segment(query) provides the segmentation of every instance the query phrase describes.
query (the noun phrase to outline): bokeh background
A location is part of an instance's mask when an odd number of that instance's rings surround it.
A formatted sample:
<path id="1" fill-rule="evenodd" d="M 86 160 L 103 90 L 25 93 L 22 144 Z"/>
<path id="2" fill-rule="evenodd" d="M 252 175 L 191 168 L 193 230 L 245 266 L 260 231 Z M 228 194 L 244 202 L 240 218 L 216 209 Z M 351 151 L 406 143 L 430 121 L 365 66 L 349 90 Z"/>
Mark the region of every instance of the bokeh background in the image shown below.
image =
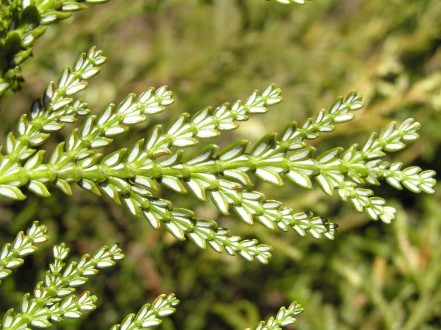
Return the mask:
<path id="1" fill-rule="evenodd" d="M 302 121 L 331 104 L 334 99 L 355 89 L 364 95 L 366 108 L 351 122 L 315 142 L 319 151 L 331 147 L 362 143 L 371 131 L 380 131 L 387 123 L 413 117 L 422 124 L 421 138 L 393 159 L 441 172 L 441 2 L 437 0 L 370 0 L 316 0 L 301 6 L 283 6 L 264 0 L 114 0 L 73 15 L 71 19 L 50 27 L 34 48 L 34 56 L 22 66 L 26 83 L 18 94 L 9 93 L 2 101 L 2 136 L 42 93 L 48 81 L 57 79 L 58 73 L 80 53 L 95 45 L 109 58 L 100 75 L 92 80 L 84 96 L 96 114 L 109 102 L 119 102 L 129 93 L 166 85 L 175 93 L 176 103 L 150 123 L 169 122 L 180 112 L 193 113 L 208 105 L 215 106 L 247 97 L 255 88 L 263 90 L 269 83 L 276 83 L 284 92 L 284 102 L 263 116 L 253 118 L 235 131 L 223 134 L 216 142 L 223 146 L 243 137 L 254 141 L 267 132 L 280 132 L 289 120 Z M 290 184 L 279 190 L 263 184 L 256 186 L 269 196 L 299 210 L 311 210 L 338 223 L 340 228 L 334 241 L 301 238 L 293 233 L 272 232 L 258 226 L 249 226 L 232 217 L 221 217 L 214 208 L 186 196 L 176 196 L 164 190 L 164 195 L 202 215 L 212 217 L 242 237 L 254 237 L 275 247 L 270 265 L 246 262 L 237 257 L 200 250 L 188 242 L 178 242 L 163 232 L 157 232 L 108 200 L 96 197 L 77 189 L 70 199 L 57 192 L 45 200 L 31 197 L 20 203 L 2 202 L 0 206 L 0 241 L 7 241 L 37 218 L 50 228 L 50 243 L 66 242 L 76 255 L 90 252 L 104 244 L 120 243 L 127 256 L 118 266 L 91 280 L 86 287 L 100 298 L 98 308 L 87 319 L 63 323 L 58 329 L 105 329 L 161 293 L 175 292 L 181 302 L 175 315 L 163 323 L 162 329 L 238 329 L 251 326 L 295 299 L 306 309 L 298 318 L 297 329 L 441 329 L 441 219 L 440 190 L 432 195 L 417 195 L 384 187 L 375 190 L 378 194 L 389 199 L 398 210 L 397 219 L 390 225 L 372 221 L 317 190 L 305 191 Z M 16 275 L 3 283 L 0 298 L 2 309 L 13 305 L 42 278 L 51 254 L 50 244 L 46 244 L 37 255 L 30 257 Z M 144 125 L 117 141 L 114 147 L 125 146 L 149 133 L 149 127 Z M 63 131 L 57 137 L 60 141 L 69 131 Z"/>

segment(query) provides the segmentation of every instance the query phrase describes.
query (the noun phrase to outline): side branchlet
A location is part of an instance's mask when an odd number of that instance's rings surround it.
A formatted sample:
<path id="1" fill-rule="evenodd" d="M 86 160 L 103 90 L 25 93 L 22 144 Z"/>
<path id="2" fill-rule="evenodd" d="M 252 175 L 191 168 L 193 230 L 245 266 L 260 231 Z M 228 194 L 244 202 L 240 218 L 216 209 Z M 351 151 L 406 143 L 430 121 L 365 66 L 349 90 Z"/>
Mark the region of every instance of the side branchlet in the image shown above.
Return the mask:
<path id="1" fill-rule="evenodd" d="M 47 241 L 48 238 L 47 233 L 47 228 L 43 225 L 41 225 L 35 221 L 25 234 L 23 231 L 18 233 L 15 239 L 12 243 L 7 243 L 2 246 L 0 250 L 0 282 L 11 274 L 14 269 L 20 267 L 24 262 L 23 257 L 24 257 L 33 253 L 37 250 L 39 245 Z"/>
<path id="2" fill-rule="evenodd" d="M 176 298 L 174 294 L 167 295 L 163 294 L 156 298 L 154 302 L 150 304 L 145 304 L 136 315 L 134 314 L 130 314 L 125 318 L 121 324 L 114 325 L 110 330 L 131 330 L 144 329 L 156 326 L 162 323 L 161 319 L 170 315 L 175 312 L 175 306 L 180 302 Z"/>
<path id="3" fill-rule="evenodd" d="M 295 316 L 301 313 L 303 309 L 297 302 L 293 302 L 288 308 L 281 307 L 275 317 L 270 317 L 266 322 L 262 320 L 254 330 L 279 330 L 286 326 L 296 323 Z"/>
<path id="4" fill-rule="evenodd" d="M 32 48 L 37 40 L 46 30 L 46 26 L 56 22 L 70 17 L 72 12 L 82 10 L 86 8 L 86 4 L 95 4 L 107 2 L 109 0 L 80 0 L 76 1 L 68 0 L 40 0 L 36 1 L 26 0 L 17 1 L 8 0 L 1 3 L 0 11 L 0 98 L 7 90 L 11 89 L 15 91 L 19 89 L 23 80 L 21 73 L 21 64 L 31 57 L 32 53 Z"/>
<path id="5" fill-rule="evenodd" d="M 70 250 L 64 243 L 53 247 L 54 261 L 49 265 L 49 269 L 46 273 L 44 280 L 38 283 L 33 291 L 24 295 L 17 309 L 12 308 L 7 311 L 0 322 L 0 328 L 14 330 L 36 328 L 49 328 L 52 323 L 71 318 L 78 318 L 96 308 L 97 297 L 87 291 L 77 294 L 77 288 L 85 284 L 90 276 L 97 275 L 99 270 L 113 266 L 124 257 L 121 250 L 117 245 L 101 247 L 91 255 L 83 255 L 78 261 L 66 262 Z M 35 221 L 26 233 L 20 232 L 12 243 L 7 243 L 0 249 L 0 279 L 6 278 L 15 269 L 23 264 L 23 257 L 35 252 L 40 244 L 47 240 L 47 228 Z M 152 304 L 145 304 L 136 315 L 132 314 L 128 315 L 120 325 L 115 325 L 111 329 L 143 329 L 161 324 L 161 319 L 173 313 L 174 307 L 179 302 L 173 294 L 159 296 Z"/>

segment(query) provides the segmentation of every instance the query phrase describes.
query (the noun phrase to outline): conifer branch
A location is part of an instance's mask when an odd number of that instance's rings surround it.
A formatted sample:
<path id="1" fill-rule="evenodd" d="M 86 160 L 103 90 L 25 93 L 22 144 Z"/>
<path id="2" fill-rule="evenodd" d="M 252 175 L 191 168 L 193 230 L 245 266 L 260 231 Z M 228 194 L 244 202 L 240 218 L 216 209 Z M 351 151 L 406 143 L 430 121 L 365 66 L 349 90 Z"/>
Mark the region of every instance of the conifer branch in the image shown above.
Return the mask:
<path id="1" fill-rule="evenodd" d="M 70 17 L 72 12 L 78 11 L 87 8 L 86 4 L 96 4 L 108 2 L 108 0 L 38 0 L 34 1 L 28 0 L 4 0 L 0 8 L 0 98 L 9 89 L 18 90 L 23 80 L 21 76 L 21 64 L 27 60 L 32 54 L 32 48 L 37 40 L 46 30 L 45 26 Z"/>
<path id="2" fill-rule="evenodd" d="M 293 324 L 297 321 L 294 316 L 299 314 L 304 310 L 299 303 L 293 302 L 288 308 L 282 307 L 280 309 L 275 317 L 270 317 L 266 322 L 262 320 L 254 330 L 279 330 L 283 328 L 281 327 L 287 326 Z"/>
<path id="3" fill-rule="evenodd" d="M 21 116 L 16 131 L 7 134 L 0 156 L 0 198 L 19 200 L 26 199 L 26 190 L 41 197 L 49 197 L 54 186 L 70 196 L 74 184 L 98 196 L 107 196 L 137 217 L 145 219 L 155 230 L 164 229 L 178 240 L 188 239 L 201 248 L 209 247 L 215 251 L 267 263 L 271 255 L 271 247 L 251 238 L 242 239 L 213 220 L 202 218 L 189 209 L 177 207 L 161 194 L 161 186 L 181 194 L 190 193 L 201 202 L 209 202 L 224 216 L 235 215 L 250 226 L 259 223 L 269 229 L 293 230 L 302 236 L 333 239 L 338 225 L 308 211 L 298 212 L 278 201 L 269 199 L 254 187 L 257 182 L 265 182 L 277 187 L 283 186 L 288 179 L 301 188 L 312 189 L 315 183 L 327 196 L 337 196 L 371 218 L 388 223 L 394 219 L 396 210 L 369 188 L 385 182 L 399 190 L 405 188 L 414 193 L 434 193 L 435 171 L 392 161 L 386 157 L 405 148 L 419 137 L 420 124 L 411 119 L 399 124 L 392 122 L 379 133 L 372 133 L 362 146 L 338 147 L 318 152 L 309 142 L 323 133 L 333 132 L 337 124 L 349 122 L 363 106 L 361 97 L 356 91 L 336 100 L 328 109 L 323 109 L 301 124 L 290 122 L 281 134 L 266 133 L 252 147 L 247 140 L 238 141 L 220 150 L 216 144 L 207 145 L 186 156 L 184 147 L 196 147 L 200 140 L 218 137 L 222 132 L 235 129 L 252 114 L 262 114 L 282 101 L 280 90 L 272 84 L 261 93 L 257 90 L 245 101 L 224 104 L 214 109 L 207 107 L 193 115 L 182 113 L 168 126 L 157 125 L 143 138 L 130 147 L 106 152 L 114 139 L 126 132 L 133 126 L 144 123 L 173 103 L 172 93 L 164 86 L 157 89 L 151 88 L 139 95 L 130 94 L 118 105 L 111 103 L 100 114 L 90 115 L 87 104 L 75 95 L 86 88 L 88 79 L 97 74 L 106 59 L 99 50 L 92 48 L 77 59 L 72 66 L 64 69 L 57 83 L 49 83 L 42 98 L 33 103 L 30 114 Z M 94 309 L 97 298 L 87 291 L 77 295 L 75 290 L 103 268 L 112 266 L 124 256 L 118 246 L 102 247 L 91 256 L 83 255 L 78 262 L 65 263 L 70 250 L 62 243 L 53 248 L 55 261 L 50 265 L 44 280 L 38 283 L 33 291 L 24 295 L 18 309 L 9 309 L 0 323 L 0 329 L 45 328 L 66 318 L 77 318 Z M 31 56 L 36 39 L 45 32 L 45 26 L 69 17 L 72 12 L 86 8 L 85 4 L 105 3 L 109 0 L 3 0 L 0 9 L 0 98 L 8 89 L 17 90 L 23 81 L 20 72 L 22 63 Z M 35 222 L 25 234 L 21 231 L 12 243 L 5 243 L 0 250 L 0 282 L 23 264 L 23 257 L 36 251 L 39 244 L 47 240 L 46 227 Z M 159 296 L 150 304 L 146 304 L 135 314 L 130 314 L 110 329 L 143 329 L 159 325 L 163 317 L 171 315 L 179 302 L 173 294 Z M 295 316 L 303 311 L 298 303 L 292 303 L 288 308 L 282 307 L 277 315 L 259 323 L 256 329 L 278 329 L 296 322 Z M 67 139 L 48 152 L 41 147 L 51 135 L 81 116 L 86 116 L 82 125 L 72 130 Z M 304 4 L 308 0 L 273 0 L 281 4 Z"/>
<path id="4" fill-rule="evenodd" d="M 216 222 L 212 220 L 196 217 L 193 211 L 182 208 L 174 208 L 171 202 L 163 199 L 149 198 L 150 205 L 142 210 L 143 217 L 151 224 L 153 228 L 158 229 L 162 226 L 177 239 L 182 240 L 186 237 L 201 248 L 206 248 L 207 245 L 214 250 L 219 253 L 224 251 L 231 255 L 239 255 L 250 261 L 256 259 L 263 263 L 267 263 L 271 255 L 271 247 L 265 244 L 261 244 L 255 239 L 247 239 L 243 240 L 238 236 L 234 235 L 228 230 L 218 226 Z M 124 202 L 129 209 L 140 208 L 143 206 L 140 202 L 137 206 L 134 202 L 135 198 L 125 198 Z"/>
<path id="5" fill-rule="evenodd" d="M 165 295 L 163 294 L 156 298 L 152 304 L 145 304 L 136 315 L 134 314 L 130 314 L 124 318 L 121 324 L 114 325 L 110 330 L 132 330 L 145 329 L 156 326 L 160 325 L 163 321 L 160 319 L 173 314 L 175 311 L 174 305 L 175 306 L 179 303 L 174 294 Z"/>
<path id="6" fill-rule="evenodd" d="M 227 102 L 213 111 L 209 106 L 192 116 L 190 120 L 187 113 L 181 114 L 167 129 L 163 134 L 160 125 L 154 128 L 147 142 L 146 147 L 151 158 L 156 158 L 165 154 L 172 154 L 170 147 L 187 147 L 196 145 L 198 142 L 198 138 L 204 139 L 217 137 L 220 133 L 219 131 L 225 131 L 232 130 L 238 127 L 237 121 L 247 121 L 250 114 L 262 114 L 268 112 L 268 107 L 282 102 L 281 91 L 273 85 L 269 85 L 262 94 L 256 91 L 244 102 L 240 101 L 235 102 L 231 107 Z"/>
<path id="7" fill-rule="evenodd" d="M 2 280 L 11 274 L 13 269 L 21 266 L 24 262 L 23 257 L 32 254 L 37 250 L 39 245 L 47 241 L 47 228 L 43 225 L 39 225 L 39 223 L 35 221 L 30 228 L 26 231 L 26 235 L 22 230 L 18 233 L 13 243 L 7 243 L 2 246 L 0 250 L 0 285 Z"/>
<path id="8" fill-rule="evenodd" d="M 71 96 L 82 91 L 87 87 L 87 80 L 93 77 L 99 72 L 99 68 L 106 60 L 101 51 L 92 48 L 86 53 L 82 53 L 71 67 L 65 67 L 60 77 L 57 85 L 53 82 L 49 83 L 41 99 L 34 101 L 30 111 L 30 115 L 24 114 L 19 118 L 16 136 L 12 132 L 7 136 L 5 154 L 14 161 L 24 161 L 34 154 L 36 150 L 34 147 L 42 145 L 49 137 L 50 133 L 58 131 L 63 128 L 65 123 L 71 123 L 76 121 L 78 115 L 83 116 L 88 114 L 87 104 L 80 99 L 76 100 Z"/>
<path id="9" fill-rule="evenodd" d="M 288 124 L 281 134 L 265 134 L 250 150 L 248 141 L 239 141 L 219 151 L 215 144 L 207 145 L 184 159 L 182 148 L 196 145 L 198 140 L 216 137 L 223 131 L 238 128 L 237 122 L 247 120 L 249 115 L 266 113 L 269 107 L 281 102 L 280 90 L 271 84 L 262 94 L 256 91 L 244 102 L 238 101 L 231 106 L 227 103 L 213 110 L 206 108 L 191 116 L 184 113 L 164 130 L 157 125 L 146 138 L 138 141 L 129 149 L 120 149 L 104 156 L 98 151 L 113 142 L 113 138 L 126 132 L 130 126 L 145 122 L 152 115 L 164 111 L 165 107 L 173 103 L 172 93 L 164 87 L 148 90 L 140 95 L 130 94 L 117 106 L 110 104 L 99 116 L 89 115 L 80 129 L 74 129 L 66 141 L 59 144 L 52 153 L 48 162 L 44 160 L 45 151 L 35 149 L 48 138 L 50 132 L 60 129 L 64 122 L 73 122 L 85 107 L 75 108 L 75 101 L 69 96 L 85 88 L 85 80 L 98 73 L 98 67 L 105 59 L 100 52 L 93 49 L 77 59 L 72 69 L 65 69 L 57 86 L 50 84 L 41 102 L 34 103 L 30 119 L 23 115 L 20 120 L 17 137 L 11 133 L 7 137 L 6 155 L 0 155 L 0 196 L 12 199 L 26 198 L 20 188 L 24 186 L 30 191 L 42 197 L 50 196 L 50 183 L 68 194 L 72 193 L 70 185 L 76 183 L 82 188 L 99 196 L 106 195 L 129 210 L 134 216 L 146 218 L 155 229 L 163 227 L 178 239 L 191 238 L 200 248 L 208 245 L 217 251 L 224 250 L 233 255 L 239 254 L 249 260 L 256 258 L 265 263 L 269 257 L 269 247 L 260 244 L 255 240 L 242 240 L 209 220 L 198 218 L 192 211 L 173 207 L 170 202 L 160 197 L 159 184 L 179 193 L 190 192 L 201 201 L 209 200 L 224 216 L 233 212 L 246 223 L 252 224 L 256 221 L 271 229 L 294 230 L 301 235 L 333 238 L 337 226 L 309 212 L 297 212 L 277 201 L 268 200 L 263 194 L 252 189 L 255 178 L 278 187 L 284 185 L 284 177 L 303 188 L 312 189 L 314 180 L 324 193 L 331 196 L 336 192 L 343 201 L 350 202 L 357 211 L 366 213 L 373 219 L 391 222 L 396 211 L 363 184 L 379 185 L 382 179 L 399 189 L 403 186 L 415 192 L 432 192 L 435 181 L 433 171 L 423 171 L 417 167 L 403 168 L 400 164 L 382 160 L 388 153 L 399 151 L 418 137 L 419 124 L 410 119 L 399 125 L 391 123 L 379 134 L 372 133 L 360 150 L 356 144 L 346 149 L 334 148 L 315 156 L 315 149 L 306 142 L 317 138 L 321 133 L 332 132 L 336 125 L 352 120 L 355 112 L 363 108 L 362 97 L 355 92 L 337 100 L 327 109 L 323 109 L 300 125 L 295 122 Z"/>
<path id="10" fill-rule="evenodd" d="M 70 250 L 63 244 L 53 247 L 54 261 L 49 267 L 44 280 L 37 284 L 32 294 L 28 293 L 23 296 L 20 304 L 19 311 L 11 309 L 6 312 L 0 325 L 5 329 L 27 329 L 31 326 L 41 328 L 46 328 L 51 325 L 51 321 L 58 322 L 65 318 L 77 318 L 81 316 L 85 313 L 95 308 L 96 297 L 87 292 L 82 293 L 78 298 L 75 295 L 76 288 L 84 284 L 90 276 L 97 274 L 99 269 L 110 267 L 114 265 L 116 261 L 122 259 L 124 256 L 117 245 L 110 247 L 104 246 L 97 250 L 92 256 L 86 255 L 82 256 L 78 262 L 64 263 Z"/>

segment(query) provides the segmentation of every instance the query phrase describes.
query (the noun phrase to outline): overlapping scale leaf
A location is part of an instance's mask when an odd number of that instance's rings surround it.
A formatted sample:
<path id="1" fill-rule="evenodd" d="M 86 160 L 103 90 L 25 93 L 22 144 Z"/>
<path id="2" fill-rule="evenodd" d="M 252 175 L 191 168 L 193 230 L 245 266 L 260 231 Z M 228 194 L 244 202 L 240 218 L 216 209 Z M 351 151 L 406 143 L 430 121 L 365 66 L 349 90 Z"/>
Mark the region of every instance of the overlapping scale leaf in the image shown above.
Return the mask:
<path id="1" fill-rule="evenodd" d="M 328 195 L 333 196 L 334 188 L 339 186 L 344 180 L 344 176 L 340 167 L 341 161 L 338 156 L 342 150 L 341 148 L 334 148 L 323 153 L 317 157 L 317 163 L 316 163 L 319 168 L 319 174 L 314 178 L 322 190 Z"/>

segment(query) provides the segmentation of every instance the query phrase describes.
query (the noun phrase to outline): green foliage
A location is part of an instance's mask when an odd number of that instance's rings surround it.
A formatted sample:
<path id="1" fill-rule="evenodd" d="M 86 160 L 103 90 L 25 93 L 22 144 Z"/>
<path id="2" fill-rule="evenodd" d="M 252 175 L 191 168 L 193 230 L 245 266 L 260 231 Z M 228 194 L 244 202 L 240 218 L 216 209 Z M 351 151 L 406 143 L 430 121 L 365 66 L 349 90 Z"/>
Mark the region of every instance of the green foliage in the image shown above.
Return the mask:
<path id="1" fill-rule="evenodd" d="M 32 54 L 32 48 L 37 40 L 46 30 L 45 26 L 67 18 L 71 16 L 71 12 L 82 10 L 87 7 L 82 3 L 104 3 L 108 0 L 82 0 L 76 1 L 64 0 L 60 1 L 50 0 L 4 0 L 0 9 L 0 97 L 10 88 L 16 91 L 20 88 L 23 79 L 21 75 L 21 64 L 29 58 Z"/>
<path id="2" fill-rule="evenodd" d="M 297 320 L 293 317 L 302 312 L 301 306 L 296 303 L 292 303 L 288 308 L 282 307 L 277 313 L 276 317 L 271 317 L 268 321 L 264 322 L 264 321 L 260 322 L 256 329 L 257 330 L 261 330 L 272 329 L 276 330 L 283 328 L 281 327 L 292 324 Z"/>
<path id="3" fill-rule="evenodd" d="M 174 101 L 171 94 L 164 86 L 156 90 L 150 89 L 137 96 L 131 93 L 117 106 L 110 103 L 98 117 L 88 116 L 80 129 L 74 129 L 64 142 L 59 143 L 46 163 L 44 159 L 45 151 L 36 149 L 54 132 L 59 130 L 67 123 L 76 122 L 76 116 L 87 114 L 84 102 L 71 96 L 87 88 L 85 81 L 97 73 L 99 67 L 105 60 L 100 51 L 92 49 L 86 54 L 82 54 L 71 68 L 64 69 L 57 85 L 50 83 L 40 101 L 35 101 L 29 118 L 26 114 L 20 117 L 16 134 L 7 134 L 5 153 L 2 157 L 0 195 L 5 198 L 21 201 L 25 196 L 19 187 L 23 186 L 40 197 L 50 197 L 49 185 L 53 184 L 67 194 L 72 195 L 70 184 L 75 182 L 82 188 L 99 196 L 106 195 L 129 210 L 134 216 L 146 218 L 155 230 L 162 226 L 180 241 L 187 237 L 202 248 L 209 246 L 219 252 L 223 250 L 232 255 L 239 254 L 247 260 L 257 259 L 266 264 L 270 255 L 269 246 L 257 244 L 257 240 L 242 240 L 210 220 L 197 217 L 190 209 L 174 207 L 171 201 L 159 197 L 159 184 L 179 193 L 191 192 L 201 201 L 209 200 L 224 215 L 230 215 L 230 209 L 247 224 L 257 221 L 271 229 L 294 230 L 303 235 L 334 237 L 335 225 L 309 212 L 298 213 L 276 201 L 267 200 L 261 192 L 251 190 L 253 185 L 250 175 L 275 186 L 283 186 L 282 174 L 301 187 L 312 189 L 312 177 L 326 194 L 332 196 L 336 190 L 340 198 L 351 203 L 357 211 L 366 213 L 373 219 L 390 223 L 396 211 L 382 199 L 373 195 L 373 190 L 358 187 L 363 184 L 379 185 L 382 178 L 396 188 L 402 189 L 402 185 L 414 192 L 433 192 L 435 171 L 423 171 L 418 167 L 403 168 L 401 163 L 391 164 L 381 159 L 388 153 L 400 150 L 418 137 L 419 124 L 410 119 L 397 127 L 391 122 L 380 135 L 373 133 L 359 151 L 356 144 L 347 149 L 335 148 L 314 157 L 314 150 L 306 141 L 316 139 L 321 132 L 332 132 L 337 124 L 353 120 L 353 112 L 362 108 L 361 97 L 353 92 L 344 99 L 339 99 L 327 110 L 321 110 L 314 119 L 309 119 L 298 128 L 295 122 L 289 124 L 279 137 L 273 134 L 265 135 L 247 152 L 248 141 L 237 142 L 219 151 L 216 145 L 208 145 L 185 158 L 180 148 L 195 146 L 199 140 L 217 137 L 221 131 L 236 129 L 238 121 L 246 121 L 251 114 L 267 113 L 268 107 L 281 102 L 280 90 L 271 85 L 262 93 L 255 91 L 245 102 L 237 101 L 231 106 L 225 104 L 215 109 L 205 108 L 191 117 L 184 112 L 163 131 L 160 125 L 155 127 L 146 138 L 138 141 L 128 149 L 123 148 L 103 156 L 97 151 L 111 144 L 115 137 L 128 131 L 130 126 L 145 122 L 150 116 L 161 112 Z"/>
<path id="4" fill-rule="evenodd" d="M 32 293 L 26 293 L 22 298 L 18 311 L 11 308 L 6 312 L 0 325 L 1 329 L 28 329 L 32 327 L 41 328 L 51 327 L 51 322 L 58 322 L 66 318 L 79 318 L 84 314 L 96 308 L 95 304 L 97 297 L 86 291 L 77 296 L 75 292 L 78 287 L 86 283 L 89 277 L 97 274 L 99 269 L 115 266 L 115 262 L 125 257 L 117 245 L 111 247 L 103 246 L 91 255 L 83 255 L 78 262 L 71 262 L 67 265 L 65 261 L 70 251 L 63 243 L 53 247 L 54 262 L 50 264 L 44 280 L 37 283 Z M 37 245 L 47 240 L 47 228 L 35 222 L 25 234 L 20 232 L 12 244 L 7 243 L 2 247 L 0 257 L 0 277 L 4 278 L 11 274 L 11 269 L 21 266 L 24 262 L 21 257 L 35 252 Z M 173 306 L 177 305 L 178 301 L 173 294 L 167 296 L 161 295 L 151 304 L 145 304 L 134 319 L 134 315 L 128 315 L 121 325 L 115 325 L 111 329 L 142 329 L 157 325 L 161 323 L 160 317 L 166 316 L 174 312 Z"/>
<path id="5" fill-rule="evenodd" d="M 329 131 L 334 138 L 357 129 L 357 120 L 353 114 L 363 107 L 361 96 L 355 92 L 337 100 L 311 118 L 287 124 L 285 114 L 274 117 L 274 127 L 285 127 L 277 134 L 254 129 L 248 141 L 233 138 L 234 143 L 224 137 L 216 144 L 207 144 L 202 141 L 220 136 L 223 131 L 232 130 L 255 114 L 264 113 L 281 101 L 280 90 L 272 84 L 261 92 L 256 91 L 243 101 L 224 104 L 213 109 L 208 107 L 197 112 L 173 114 L 173 96 L 165 86 L 128 95 L 117 105 L 111 104 L 90 115 L 87 104 L 76 94 L 87 88 L 87 80 L 96 74 L 105 60 L 101 52 L 93 48 L 77 59 L 71 67 L 63 70 L 57 82 L 48 84 L 42 98 L 33 103 L 30 114 L 19 117 L 16 131 L 7 134 L 0 164 L 0 194 L 4 199 L 21 200 L 32 195 L 62 199 L 54 187 L 69 195 L 78 196 L 75 186 L 123 206 L 129 214 L 146 219 L 154 229 L 163 229 L 179 240 L 189 239 L 198 246 L 267 263 L 271 253 L 271 246 L 282 248 L 281 256 L 299 260 L 309 274 L 289 278 L 283 267 L 284 260 L 274 256 L 278 276 L 269 287 L 282 287 L 276 281 L 292 283 L 283 289 L 286 301 L 301 298 L 306 302 L 305 316 L 323 307 L 316 300 L 302 293 L 315 276 L 315 266 L 326 264 L 327 252 L 315 257 L 307 252 L 312 243 L 307 240 L 294 244 L 289 234 L 281 235 L 253 226 L 246 227 L 217 218 L 230 216 L 239 218 L 247 225 L 258 223 L 269 229 L 293 230 L 302 236 L 334 238 L 338 226 L 318 214 L 333 214 L 329 208 L 320 209 L 322 197 L 314 197 L 320 204 L 303 204 L 300 197 L 287 202 L 283 186 L 290 181 L 307 191 L 306 196 L 316 196 L 314 186 L 318 186 L 324 195 L 336 197 L 372 219 L 390 223 L 396 216 L 400 218 L 394 195 L 385 188 L 385 183 L 398 190 L 406 189 L 414 193 L 434 193 L 435 171 L 421 169 L 425 164 L 405 166 L 421 152 L 415 149 L 420 124 L 411 119 L 405 119 L 410 111 L 405 112 L 390 123 L 382 122 L 384 128 L 378 133 L 373 133 L 362 143 L 336 148 L 335 144 L 347 145 L 347 138 L 331 144 L 324 139 Z M 127 316 L 120 325 L 122 329 L 136 329 L 160 323 L 159 317 L 172 314 L 177 301 L 174 295 L 160 295 L 154 303 L 144 305 L 138 313 Z M 354 290 L 365 290 L 367 296 L 381 307 L 387 307 L 388 297 L 381 297 L 382 290 L 360 285 L 358 267 L 335 258 L 331 263 L 335 272 L 349 279 L 339 289 L 343 292 L 353 284 Z M 286 309 L 281 309 L 275 318 L 259 325 L 259 329 L 276 329 L 295 321 L 293 316 L 302 310 L 296 303 Z M 357 246 L 373 246 L 369 239 L 359 238 L 359 244 L 345 240 L 343 225 L 341 241 L 337 246 L 342 255 Z M 192 258 L 185 258 L 185 250 L 178 257 L 190 278 L 198 277 L 208 266 L 202 263 L 198 271 L 191 266 Z M 376 121 L 375 109 L 381 107 L 383 94 L 377 99 L 368 92 L 368 103 L 373 106 L 368 118 Z M 413 151 L 410 159 L 391 161 L 390 154 L 407 148 Z M 233 307 L 218 306 L 236 327 L 245 323 L 232 316 Z M 67 303 L 56 305 L 79 312 L 78 299 L 73 296 Z M 207 252 L 208 265 L 232 263 Z M 75 122 L 80 115 L 85 117 L 82 125 L 68 132 L 63 127 Z M 20 261 L 21 251 L 8 254 L 5 265 Z M 19 313 L 8 312 L 8 322 L 25 322 Z M 147 129 L 146 124 L 159 121 L 152 116 L 161 114 L 160 120 L 170 122 L 168 126 L 154 125 Z M 421 317 L 412 319 L 408 327 L 430 317 L 419 307 Z M 334 132 L 337 123 L 353 122 L 344 132 Z M 385 313 L 385 323 L 389 329 L 394 327 L 394 321 Z M 156 245 L 175 246 L 162 236 Z M 236 95 L 238 88 L 226 86 L 226 94 Z M 115 139 L 130 130 L 134 138 Z M 205 306 L 201 301 L 195 313 L 203 315 Z M 394 87 L 384 82 L 383 86 L 392 96 Z M 351 305 L 349 295 L 343 295 L 345 307 Z M 203 92 L 193 98 L 203 101 L 208 93 Z M 142 138 L 137 138 L 136 126 L 143 128 Z M 351 38 L 341 37 L 342 42 L 349 48 Z M 176 197 L 171 192 L 190 195 L 187 199 Z M 251 13 L 249 6 L 236 4 L 245 12 Z M 219 275 L 204 273 L 214 282 Z M 315 327 L 320 329 L 325 322 L 321 317 Z M 246 273 L 235 265 L 236 276 Z M 45 311 L 42 316 L 48 323 L 51 316 Z M 283 22 L 290 14 L 280 14 L 279 20 Z M 182 91 L 178 91 L 178 105 L 182 100 Z M 32 238 L 25 242 L 34 249 Z M 304 1 L 276 1 L 285 4 Z M 383 193 L 391 198 L 386 199 L 376 196 Z M 235 232 L 241 232 L 247 238 L 241 239 Z M 346 260 L 358 259 L 350 253 Z M 275 200 L 267 198 L 268 194 L 276 195 Z M 57 309 L 55 315 L 67 314 Z M 420 292 L 411 287 L 407 292 Z M 363 319 L 362 309 L 357 315 Z M 250 70 L 254 76 L 259 70 Z M 353 327 L 360 328 L 354 320 Z M 260 183 L 268 183 L 273 189 Z M 160 275 L 167 279 L 166 272 Z M 329 76 L 321 74 L 328 81 Z"/>
<path id="6" fill-rule="evenodd" d="M 147 328 L 158 325 L 162 322 L 160 318 L 167 316 L 173 313 L 176 309 L 172 308 L 180 302 L 175 298 L 174 294 L 170 294 L 168 295 L 162 295 L 155 299 L 155 301 L 151 304 L 145 304 L 137 314 L 131 314 L 126 317 L 123 321 L 121 325 L 116 325 L 111 328 L 111 330 L 120 330 L 142 329 Z"/>
<path id="7" fill-rule="evenodd" d="M 47 227 L 38 224 L 38 222 L 34 222 L 25 235 L 21 230 L 12 244 L 7 243 L 2 247 L 0 255 L 1 256 L 0 265 L 0 279 L 4 279 L 12 273 L 12 269 L 16 268 L 22 265 L 24 261 L 21 257 L 34 253 L 37 249 L 37 245 L 47 241 Z"/>
<path id="8" fill-rule="evenodd" d="M 103 247 L 94 253 L 91 257 L 88 255 L 83 256 L 78 263 L 72 262 L 66 265 L 64 260 L 68 257 L 69 249 L 63 244 L 54 247 L 53 251 L 54 257 L 54 262 L 50 265 L 44 281 L 39 282 L 36 286 L 33 293 L 28 293 L 24 295 L 21 301 L 19 312 L 16 312 L 12 309 L 8 310 L 3 318 L 2 327 L 8 329 L 19 329 L 32 327 L 45 328 L 51 325 L 49 320 L 56 321 L 60 321 L 64 318 L 78 318 L 85 312 L 95 308 L 96 297 L 87 292 L 82 293 L 78 298 L 74 293 L 77 287 L 83 284 L 87 281 L 87 277 L 96 274 L 100 268 L 108 267 L 113 265 L 115 261 L 123 257 L 119 248 L 116 245 L 110 248 Z"/>

